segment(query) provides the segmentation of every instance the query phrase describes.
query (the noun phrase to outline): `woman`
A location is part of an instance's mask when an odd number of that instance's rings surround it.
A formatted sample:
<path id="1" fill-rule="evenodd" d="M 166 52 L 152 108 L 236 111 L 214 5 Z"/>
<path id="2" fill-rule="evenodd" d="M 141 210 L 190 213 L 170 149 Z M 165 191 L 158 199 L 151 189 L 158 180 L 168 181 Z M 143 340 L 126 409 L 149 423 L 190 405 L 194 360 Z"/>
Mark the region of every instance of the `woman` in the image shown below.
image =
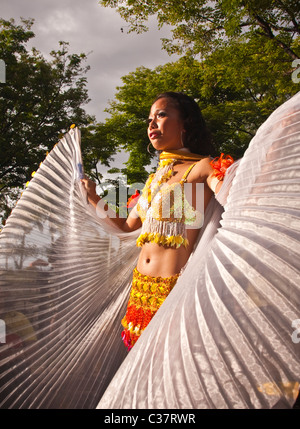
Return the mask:
<path id="1" fill-rule="evenodd" d="M 222 183 L 215 175 L 210 156 L 213 151 L 208 132 L 197 103 L 185 94 L 181 93 L 168 92 L 158 96 L 151 108 L 148 120 L 148 136 L 151 144 L 156 150 L 161 152 L 159 166 L 155 174 L 150 176 L 137 205 L 131 212 L 127 219 L 116 218 L 112 219 L 122 231 L 130 232 L 143 227 L 136 244 L 142 248 L 134 272 L 131 292 L 126 315 L 121 322 L 124 327 L 123 340 L 129 350 L 134 344 L 175 284 L 192 252 L 204 218 L 196 199 L 202 198 L 200 205 L 205 209 L 214 192 L 218 191 Z M 95 206 L 101 201 L 95 190 L 95 184 L 87 179 L 82 179 L 88 194 L 89 201 Z M 196 184 L 203 184 L 203 192 L 199 192 Z M 186 183 L 191 183 L 188 194 L 184 188 Z"/>
<path id="2" fill-rule="evenodd" d="M 300 308 L 298 226 L 299 200 L 296 158 L 300 156 L 300 93 L 275 111 L 259 129 L 241 161 L 227 171 L 220 191 L 215 198 L 211 197 L 205 213 L 205 220 L 189 261 L 171 293 L 129 355 L 121 342 L 118 322 L 124 316 L 131 274 L 138 255 L 131 238 L 138 232 L 119 234 L 104 221 L 95 218 L 95 209 L 86 204 L 86 195 L 78 185 L 81 158 L 79 129 L 73 129 L 54 147 L 36 173 L 8 220 L 0 235 L 1 319 L 5 320 L 5 312 L 20 311 L 28 317 L 37 335 L 37 344 L 26 347 L 26 354 L 20 355 L 13 343 L 0 345 L 5 354 L 0 362 L 1 408 L 77 408 L 94 408 L 101 397 L 98 408 L 108 409 L 287 408 L 293 407 L 292 387 L 298 387 L 300 366 L 297 322 Z M 139 240 L 144 243 L 139 263 L 143 262 L 142 255 L 146 248 L 152 249 L 150 264 L 155 256 L 154 248 L 177 255 L 186 251 L 183 243 L 176 249 L 166 245 L 156 246 L 146 241 L 147 235 Z M 197 151 L 190 144 L 191 131 L 185 118 L 182 139 L 186 154 Z M 110 264 L 118 249 L 109 247 L 114 235 L 118 236 L 122 245 L 122 263 Z M 202 159 L 188 161 L 181 152 L 182 164 L 173 165 L 173 171 L 197 162 L 186 178 L 189 183 Z M 38 257 L 49 263 L 47 267 L 26 268 Z M 224 212 L 217 201 L 223 200 L 232 182 L 230 193 Z M 161 127 L 161 114 L 155 115 L 157 135 Z M 170 270 L 169 259 L 157 267 Z M 155 182 L 160 173 L 148 181 L 156 191 Z M 149 213 L 143 225 L 151 226 Z M 205 156 L 211 152 L 202 148 L 198 151 Z M 126 228 L 125 221 L 118 218 L 117 223 Z M 145 195 L 138 201 L 143 209 Z M 180 180 L 179 172 L 171 180 Z M 16 333 L 23 327 L 15 326 Z M 166 273 L 172 275 L 178 269 Z"/>

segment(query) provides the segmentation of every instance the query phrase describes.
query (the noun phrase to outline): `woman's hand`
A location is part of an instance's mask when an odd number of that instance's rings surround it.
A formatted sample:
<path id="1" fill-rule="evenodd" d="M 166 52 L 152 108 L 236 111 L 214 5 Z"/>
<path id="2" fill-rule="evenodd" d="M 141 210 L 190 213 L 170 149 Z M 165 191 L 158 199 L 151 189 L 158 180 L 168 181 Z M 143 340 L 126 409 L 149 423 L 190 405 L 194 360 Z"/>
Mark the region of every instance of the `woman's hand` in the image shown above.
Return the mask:
<path id="1" fill-rule="evenodd" d="M 83 178 L 85 179 L 81 179 L 81 181 L 83 184 L 87 192 L 88 201 L 95 206 L 96 206 L 99 201 L 100 201 L 100 197 L 97 195 L 96 190 L 96 183 L 91 180 L 87 178 Z"/>
<path id="2" fill-rule="evenodd" d="M 135 230 L 141 227 L 141 222 L 140 218 L 135 215 L 133 211 L 131 213 L 128 218 L 119 218 L 118 214 L 112 211 L 108 206 L 109 205 L 105 203 L 103 207 L 102 207 L 106 214 L 114 224 L 115 224 L 124 232 L 130 232 Z M 96 192 L 96 184 L 91 180 L 87 178 L 81 179 L 81 180 L 87 192 L 88 201 L 96 208 L 98 203 L 101 199 Z"/>

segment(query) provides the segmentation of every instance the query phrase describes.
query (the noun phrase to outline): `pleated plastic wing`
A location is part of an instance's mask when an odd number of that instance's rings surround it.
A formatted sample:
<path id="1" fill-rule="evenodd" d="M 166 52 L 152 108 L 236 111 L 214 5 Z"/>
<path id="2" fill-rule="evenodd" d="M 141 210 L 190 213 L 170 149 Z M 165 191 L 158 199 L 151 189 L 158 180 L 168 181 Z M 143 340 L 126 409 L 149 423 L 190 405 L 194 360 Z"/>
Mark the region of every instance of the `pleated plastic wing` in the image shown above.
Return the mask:
<path id="1" fill-rule="evenodd" d="M 81 161 L 78 130 L 71 130 L 50 153 L 37 172 L 9 218 L 0 236 L 1 335 L 0 360 L 0 403 L 2 408 L 96 408 L 146 408 L 254 408 L 291 407 L 300 376 L 298 324 L 299 320 L 299 179 L 300 95 L 297 95 L 278 109 L 259 130 L 242 160 L 229 171 L 218 198 L 225 205 L 225 209 L 213 198 L 206 212 L 200 240 L 177 284 L 132 350 L 128 354 L 122 343 L 120 321 L 125 312 L 129 291 L 132 271 L 138 254 L 135 245 L 135 234 L 120 233 L 108 220 L 100 218 L 87 202 L 79 180 Z"/>
<path id="2" fill-rule="evenodd" d="M 137 257 L 137 251 L 133 236 L 116 232 L 107 219 L 100 218 L 87 202 L 80 179 L 82 173 L 80 147 L 80 135 L 78 129 L 72 129 L 55 147 L 46 158 L 30 182 L 8 220 L 0 236 L 0 315 L 2 331 L 0 350 L 0 403 L 2 408 L 95 408 L 105 388 L 127 353 L 122 343 L 120 321 L 126 309 L 132 271 Z"/>
<path id="3" fill-rule="evenodd" d="M 99 404 L 99 408 L 157 408 L 161 409 L 184 408 L 287 408 L 292 406 L 299 387 L 300 371 L 300 328 L 299 229 L 300 92 L 273 113 L 260 129 L 237 167 L 219 229 L 211 241 L 201 240 L 187 267 L 170 295 L 120 368 Z M 225 201 L 228 186 L 224 183 L 223 195 L 218 196 Z"/>

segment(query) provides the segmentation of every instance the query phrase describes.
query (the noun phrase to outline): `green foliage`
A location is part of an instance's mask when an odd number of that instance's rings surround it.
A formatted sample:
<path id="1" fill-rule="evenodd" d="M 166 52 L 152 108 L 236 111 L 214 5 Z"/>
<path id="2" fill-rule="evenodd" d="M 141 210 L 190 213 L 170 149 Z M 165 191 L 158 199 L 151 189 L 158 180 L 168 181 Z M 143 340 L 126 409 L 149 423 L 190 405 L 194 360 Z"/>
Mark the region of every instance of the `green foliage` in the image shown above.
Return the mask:
<path id="1" fill-rule="evenodd" d="M 128 184 L 145 182 L 154 156 L 147 152 L 148 139 L 146 122 L 152 102 L 159 93 L 167 91 L 183 91 L 197 100 L 213 136 L 217 152 L 229 153 L 236 158 L 241 157 L 258 128 L 276 108 L 299 90 L 299 85 L 291 79 L 296 66 L 292 67 L 292 61 L 300 56 L 299 4 L 297 0 L 222 0 L 218 1 L 196 0 L 118 0 L 100 0 L 101 5 L 115 8 L 129 24 L 129 31 L 143 32 L 147 30 L 147 19 L 153 15 L 157 17 L 158 26 L 172 25 L 173 38 L 162 40 L 163 47 L 170 53 L 181 54 L 180 60 L 152 69 L 140 67 L 122 78 L 124 84 L 117 88 L 115 98 L 108 107 L 109 118 L 104 123 L 96 124 L 94 120 L 86 115 L 82 107 L 88 100 L 85 74 L 89 68 L 83 65 L 86 58 L 84 54 L 70 56 L 67 43 L 61 42 L 59 50 L 51 52 L 51 61 L 46 61 L 36 49 L 29 53 L 26 48 L 26 42 L 35 36 L 31 30 L 33 21 L 23 21 L 19 27 L 12 21 L 0 20 L 0 58 L 5 61 L 7 68 L 7 84 L 0 84 L 0 107 L 2 114 L 0 141 L 1 146 L 0 171 L 0 189 L 2 201 L 0 208 L 8 213 L 8 208 L 15 199 L 18 191 L 57 141 L 58 133 L 66 130 L 72 122 L 82 128 L 82 147 L 85 172 L 101 186 L 104 178 L 97 162 L 109 167 L 117 152 L 124 151 L 130 155 L 123 169 L 109 169 L 110 174 L 120 173 L 126 175 Z M 118 179 L 113 179 L 110 184 L 117 186 Z"/>
<path id="2" fill-rule="evenodd" d="M 117 88 L 115 99 L 108 110 L 110 117 L 103 127 L 110 127 L 110 137 L 116 145 L 129 153 L 129 158 L 122 172 L 127 175 L 129 183 L 144 181 L 147 174 L 143 166 L 148 166 L 153 156 L 148 155 L 147 148 L 148 140 L 146 132 L 146 122 L 152 102 L 159 93 L 167 91 L 183 91 L 195 99 L 199 105 L 211 131 L 217 152 L 229 153 L 236 159 L 242 156 L 257 129 L 276 108 L 297 91 L 297 86 L 291 79 L 290 73 L 286 73 L 286 62 L 275 59 L 271 65 L 253 41 L 247 45 L 237 43 L 216 51 L 208 57 L 206 61 L 199 62 L 190 56 L 184 56 L 179 61 L 160 66 L 153 70 L 144 67 L 140 67 L 123 78 L 123 86 Z"/>
<path id="3" fill-rule="evenodd" d="M 114 158 L 112 157 L 118 152 L 118 147 L 109 124 L 97 123 L 99 124 L 94 123 L 82 129 L 82 142 L 81 147 L 84 166 L 85 173 L 93 180 L 100 185 L 101 185 L 103 179 L 103 175 L 99 169 L 99 162 L 103 165 L 109 167 Z M 112 174 L 118 171 L 110 171 Z"/>
<path id="4" fill-rule="evenodd" d="M 152 70 L 141 68 L 123 78 L 124 85 L 119 89 L 111 109 L 111 121 L 118 120 L 122 125 L 122 134 L 116 138 L 125 148 L 124 135 L 128 140 L 128 148 L 134 155 L 129 161 L 128 167 L 141 163 L 143 158 L 137 156 L 139 151 L 146 148 L 147 140 L 142 139 L 140 115 L 146 115 L 153 99 L 158 93 L 169 90 L 185 92 L 197 100 L 214 138 L 217 151 L 225 151 L 237 158 L 242 156 L 256 130 L 276 108 L 299 90 L 299 85 L 291 79 L 294 69 L 291 62 L 300 55 L 300 30 L 299 25 L 300 11 L 298 2 L 294 0 L 277 1 L 263 0 L 225 0 L 217 1 L 197 0 L 171 1 L 151 0 L 144 1 L 136 0 L 101 0 L 101 5 L 115 8 L 130 25 L 130 31 L 145 31 L 147 19 L 152 15 L 156 15 L 159 28 L 165 24 L 172 25 L 173 39 L 163 39 L 163 47 L 169 52 L 183 55 L 180 60 Z M 130 129 L 135 132 L 127 134 Z"/>
<path id="5" fill-rule="evenodd" d="M 129 158 L 121 172 L 127 176 L 127 180 L 129 184 L 145 181 L 149 173 L 145 168 L 150 165 L 153 156 L 147 152 L 147 146 L 149 142 L 147 134 L 147 120 L 150 108 L 153 101 L 159 93 L 169 90 L 180 90 L 182 86 L 179 79 L 180 71 L 170 63 L 152 70 L 144 67 L 140 67 L 122 78 L 123 82 L 123 86 L 117 88 L 115 99 L 107 110 L 111 117 L 105 121 L 104 127 L 108 130 L 110 140 L 114 141 L 115 145 L 121 149 L 129 153 Z"/>
<path id="6" fill-rule="evenodd" d="M 79 126 L 88 125 L 93 119 L 86 114 L 82 106 L 89 101 L 86 86 L 85 74 L 89 68 L 83 64 L 87 57 L 83 54 L 68 54 L 68 43 L 60 42 L 59 49 L 51 52 L 51 59 L 47 60 L 34 48 L 30 53 L 26 47 L 26 43 L 35 36 L 31 29 L 34 20 L 22 20 L 21 25 L 16 25 L 14 20 L 7 21 L 0 18 L 0 58 L 6 62 L 6 83 L 0 84 L 0 109 L 1 113 L 0 136 L 1 157 L 0 162 L 0 211 L 4 211 L 5 217 L 13 205 L 17 195 L 31 177 L 31 173 L 38 168 L 40 163 L 58 140 L 59 133 L 67 131 L 72 122 Z"/>
<path id="7" fill-rule="evenodd" d="M 294 51 L 293 43 L 299 36 L 300 31 L 299 26 L 300 10 L 298 0 L 287 0 L 283 1 L 273 0 L 217 0 L 213 1 L 203 0 L 186 0 L 182 1 L 172 0 L 167 1 L 157 0 L 122 0 L 118 1 L 112 0 L 100 0 L 100 5 L 116 8 L 119 13 L 130 25 L 130 31 L 147 31 L 145 23 L 149 17 L 155 15 L 160 28 L 165 24 L 173 26 L 173 40 L 165 41 L 165 45 L 171 52 L 199 54 L 203 57 L 217 49 L 241 37 L 248 40 L 255 34 L 259 34 L 262 39 L 271 39 L 289 54 L 293 58 L 299 58 L 299 39 Z"/>

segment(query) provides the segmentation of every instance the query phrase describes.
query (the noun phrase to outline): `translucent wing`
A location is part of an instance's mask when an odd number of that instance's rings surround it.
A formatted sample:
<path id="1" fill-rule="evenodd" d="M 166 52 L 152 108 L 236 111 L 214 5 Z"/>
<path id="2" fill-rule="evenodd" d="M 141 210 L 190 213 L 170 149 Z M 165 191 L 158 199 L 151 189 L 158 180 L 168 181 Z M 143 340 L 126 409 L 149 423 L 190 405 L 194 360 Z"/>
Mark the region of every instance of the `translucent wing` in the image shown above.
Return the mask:
<path id="1" fill-rule="evenodd" d="M 79 179 L 81 175 L 80 137 L 78 129 L 69 132 L 55 147 L 42 164 L 17 204 L 0 236 L 0 330 L 0 408 L 94 408 L 108 383 L 126 355 L 121 339 L 121 328 L 120 321 L 125 311 L 132 272 L 137 255 L 134 238 L 116 232 L 106 219 L 101 219 L 88 204 Z"/>
<path id="2" fill-rule="evenodd" d="M 290 406 L 293 402 L 292 391 L 299 379 L 299 346 L 296 326 L 291 326 L 299 317 L 298 246 L 299 216 L 297 180 L 299 149 L 299 94 L 277 110 L 258 132 L 241 162 L 232 169 L 226 180 L 234 178 L 220 228 L 221 205 L 213 198 L 206 213 L 200 241 L 183 274 L 170 295 L 128 356 L 120 339 L 120 321 L 125 311 L 130 285 L 131 275 L 137 256 L 134 237 L 118 233 L 107 219 L 100 219 L 87 203 L 79 181 L 81 165 L 78 130 L 73 130 L 57 145 L 43 163 L 15 208 L 0 236 L 1 335 L 0 362 L 0 407 L 5 408 L 94 408 L 111 380 L 99 406 L 106 408 L 170 408 L 275 407 Z M 225 200 L 228 186 L 225 181 L 219 199 Z"/>
<path id="3" fill-rule="evenodd" d="M 300 344 L 299 215 L 300 92 L 275 111 L 259 130 L 238 166 L 232 184 L 219 230 L 212 240 L 203 237 L 179 281 L 121 367 L 98 405 L 99 408 L 277 408 L 292 407 L 299 385 L 300 372 L 299 353 Z M 222 194 L 227 194 L 227 183 L 223 184 Z"/>

